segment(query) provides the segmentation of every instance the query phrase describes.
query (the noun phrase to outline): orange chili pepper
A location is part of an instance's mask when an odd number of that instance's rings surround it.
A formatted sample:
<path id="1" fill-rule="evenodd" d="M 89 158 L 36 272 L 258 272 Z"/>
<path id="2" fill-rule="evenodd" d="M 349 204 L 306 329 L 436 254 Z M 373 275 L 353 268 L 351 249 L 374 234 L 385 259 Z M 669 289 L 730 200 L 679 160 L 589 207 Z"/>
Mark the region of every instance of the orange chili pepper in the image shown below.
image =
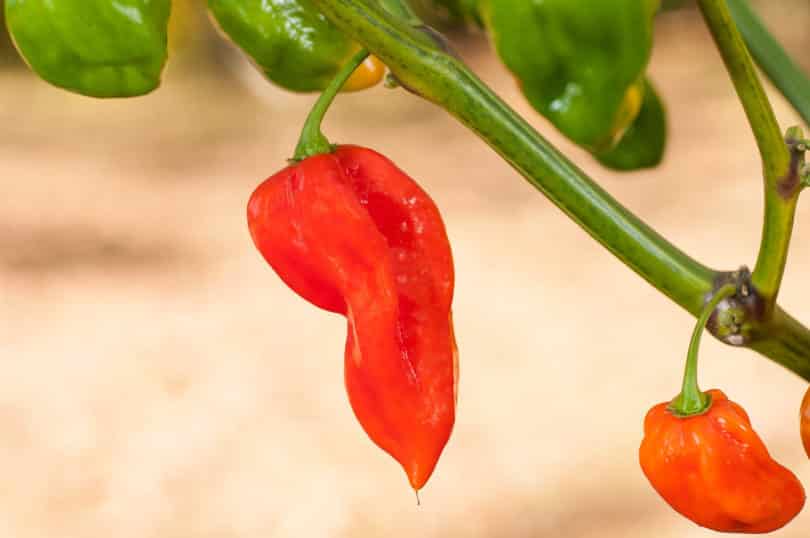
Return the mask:
<path id="1" fill-rule="evenodd" d="M 808 388 L 801 405 L 800 416 L 800 428 L 803 445 L 806 453 L 810 458 L 810 388 Z"/>
<path id="2" fill-rule="evenodd" d="M 353 146 L 338 146 L 333 152 L 310 156 L 267 179 L 253 193 L 247 209 L 250 232 L 260 252 L 287 285 L 304 298 L 318 307 L 347 316 L 348 326 L 345 353 L 345 383 L 354 413 L 371 439 L 401 463 L 414 490 L 421 489 L 431 475 L 452 430 L 455 415 L 457 358 L 451 318 L 454 275 L 451 251 L 439 211 L 427 194 L 410 178 L 385 157 L 369 149 Z"/>
<path id="3" fill-rule="evenodd" d="M 352 92 L 366 89 L 374 86 L 382 80 L 386 71 L 385 65 L 375 56 L 369 56 L 352 74 L 343 86 L 341 91 Z"/>
<path id="4" fill-rule="evenodd" d="M 773 460 L 751 425 L 748 415 L 740 406 L 729 400 L 723 392 L 715 389 L 707 392 L 712 401 L 706 413 L 684 417 L 678 416 L 670 410 L 670 402 L 661 403 L 650 410 L 644 422 L 645 435 L 639 453 L 641 467 L 654 488 L 675 510 L 699 525 L 721 532 L 764 533 L 781 528 L 799 513 L 805 502 L 805 491 L 793 473 Z"/>

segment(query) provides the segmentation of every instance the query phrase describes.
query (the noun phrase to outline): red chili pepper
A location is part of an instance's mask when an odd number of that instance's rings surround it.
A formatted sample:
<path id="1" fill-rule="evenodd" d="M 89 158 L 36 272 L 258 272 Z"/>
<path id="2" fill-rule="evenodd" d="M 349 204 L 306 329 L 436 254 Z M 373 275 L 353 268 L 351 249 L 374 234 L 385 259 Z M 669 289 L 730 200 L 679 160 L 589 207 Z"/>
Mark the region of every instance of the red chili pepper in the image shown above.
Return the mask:
<path id="1" fill-rule="evenodd" d="M 349 325 L 345 353 L 345 383 L 354 412 L 370 438 L 402 464 L 414 489 L 419 490 L 431 475 L 454 425 L 457 371 L 457 356 L 451 318 L 454 275 L 451 251 L 440 214 L 430 197 L 410 178 L 385 157 L 367 148 L 340 145 L 333 153 L 314 155 L 282 170 L 262 183 L 250 198 L 247 212 L 250 231 L 258 250 L 289 287 L 316 306 L 346 316 Z"/>
<path id="2" fill-rule="evenodd" d="M 645 436 L 640 448 L 640 463 L 645 474 L 655 489 L 675 510 L 700 525 L 717 531 L 747 533 L 765 533 L 781 528 L 799 513 L 806 501 L 803 487 L 793 473 L 773 460 L 752 427 L 748 416 L 742 407 L 731 401 L 720 390 L 710 390 L 711 404 L 706 413 L 685 417 L 676 416 L 670 409 L 670 401 L 654 406 L 647 415 L 644 426 Z"/>

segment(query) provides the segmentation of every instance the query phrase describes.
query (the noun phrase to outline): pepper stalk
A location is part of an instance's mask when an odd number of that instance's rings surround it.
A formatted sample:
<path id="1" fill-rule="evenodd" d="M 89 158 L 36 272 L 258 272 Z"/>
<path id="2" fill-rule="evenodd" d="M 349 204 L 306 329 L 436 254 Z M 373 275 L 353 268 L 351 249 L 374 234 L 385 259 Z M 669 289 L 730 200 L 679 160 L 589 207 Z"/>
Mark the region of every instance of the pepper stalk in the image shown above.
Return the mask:
<path id="1" fill-rule="evenodd" d="M 362 64 L 369 55 L 369 50 L 361 49 L 343 66 L 319 97 L 306 119 L 293 157 L 293 161 L 300 161 L 315 155 L 332 152 L 333 147 L 322 132 L 321 127 L 325 115 L 337 95 L 356 69 Z"/>
<path id="2" fill-rule="evenodd" d="M 669 408 L 672 413 L 681 417 L 698 415 L 706 412 L 711 405 L 711 399 L 710 394 L 700 391 L 697 380 L 697 373 L 698 355 L 701 337 L 709 319 L 720 302 L 736 293 L 737 287 L 733 284 L 726 284 L 717 291 L 708 302 L 699 317 L 691 338 L 688 350 L 681 393 L 672 400 Z"/>

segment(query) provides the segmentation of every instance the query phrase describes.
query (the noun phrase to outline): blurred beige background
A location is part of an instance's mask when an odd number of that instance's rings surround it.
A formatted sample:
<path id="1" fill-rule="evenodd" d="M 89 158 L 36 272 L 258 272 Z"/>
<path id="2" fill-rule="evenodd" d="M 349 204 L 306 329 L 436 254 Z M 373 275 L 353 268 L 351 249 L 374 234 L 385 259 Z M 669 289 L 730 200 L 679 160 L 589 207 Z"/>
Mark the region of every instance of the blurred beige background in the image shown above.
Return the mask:
<path id="1" fill-rule="evenodd" d="M 458 283 L 454 315 L 461 354 L 460 397 L 456 429 L 418 508 L 400 468 L 367 439 L 352 415 L 341 380 L 345 320 L 315 309 L 286 289 L 253 248 L 245 224 L 245 202 L 257 183 L 283 166 L 313 97 L 289 95 L 267 86 L 225 47 L 209 40 L 204 18 L 198 12 L 199 31 L 180 39 L 160 92 L 132 101 L 98 101 L 68 94 L 37 80 L 7 53 L 0 63 L 0 350 L 0 538 L 73 538 L 446 537 L 711 537 L 670 510 L 648 485 L 636 462 L 643 416 L 650 406 L 675 395 L 693 320 L 605 252 L 472 135 L 439 110 L 401 91 L 380 89 L 340 97 L 325 126 L 332 140 L 374 146 L 425 185 L 443 211 L 455 253 Z M 457 46 L 486 80 L 616 196 L 678 245 L 711 266 L 730 269 L 753 261 L 758 240 L 761 197 L 759 166 L 751 136 L 716 52 L 694 11 L 660 16 L 652 74 L 670 107 L 671 143 L 665 164 L 655 171 L 623 176 L 605 172 L 561 138 L 524 103 L 513 84 L 483 43 L 468 39 Z M 810 468 L 797 437 L 797 408 L 806 385 L 791 374 L 747 351 L 728 348 L 706 338 L 700 375 L 704 388 L 718 386 L 745 407 L 774 455 L 810 485 Z M 796 316 L 810 323 L 810 210 L 801 205 L 782 301 Z M 766 17 L 793 51 L 808 51 L 810 10 L 805 1 L 759 3 Z M 810 534 L 809 509 L 776 537 L 797 538 Z M 777 97 L 776 112 L 784 127 L 797 122 L 797 116 Z"/>

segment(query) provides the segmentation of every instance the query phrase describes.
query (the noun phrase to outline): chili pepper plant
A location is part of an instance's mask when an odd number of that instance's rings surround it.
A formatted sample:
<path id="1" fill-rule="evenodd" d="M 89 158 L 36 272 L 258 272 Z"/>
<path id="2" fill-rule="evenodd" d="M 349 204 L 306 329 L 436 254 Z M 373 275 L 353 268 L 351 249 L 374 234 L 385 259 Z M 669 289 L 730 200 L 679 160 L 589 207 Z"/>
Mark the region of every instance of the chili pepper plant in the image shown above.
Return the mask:
<path id="1" fill-rule="evenodd" d="M 778 43 L 745 0 L 696 0 L 749 121 L 761 158 L 764 195 L 761 243 L 752 269 L 730 259 L 727 268 L 712 269 L 684 253 L 613 198 L 480 80 L 437 28 L 456 27 L 485 36 L 533 109 L 604 167 L 621 171 L 643 171 L 660 164 L 667 146 L 667 109 L 648 73 L 657 14 L 681 3 L 655 0 L 317 0 L 207 0 L 211 19 L 222 35 L 241 49 L 271 83 L 293 92 L 320 92 L 295 144 L 290 140 L 290 163 L 268 163 L 268 178 L 247 194 L 247 228 L 259 252 L 286 285 L 310 304 L 346 317 L 345 384 L 351 407 L 369 438 L 401 465 L 416 492 L 427 484 L 452 433 L 456 413 L 459 367 L 452 312 L 455 267 L 440 209 L 414 179 L 381 153 L 356 145 L 333 145 L 321 130 L 321 122 L 340 91 L 358 91 L 381 83 L 433 103 L 480 137 L 524 178 L 626 265 L 698 320 L 688 347 L 680 393 L 652 407 L 644 422 L 638 463 L 654 490 L 675 510 L 698 525 L 722 532 L 763 533 L 784 527 L 801 511 L 806 500 L 801 478 L 774 461 L 743 408 L 718 389 L 703 391 L 698 387 L 698 352 L 704 330 L 730 346 L 751 349 L 810 382 L 810 330 L 778 304 L 799 196 L 810 180 L 805 154 L 810 144 L 801 126 L 779 125 L 755 67 L 755 63 L 805 120 L 810 122 L 810 81 Z M 75 93 L 102 98 L 141 96 L 158 88 L 166 61 L 171 0 L 5 0 L 5 23 L 20 54 L 42 80 Z M 802 400 L 796 439 L 810 453 L 810 390 Z"/>

